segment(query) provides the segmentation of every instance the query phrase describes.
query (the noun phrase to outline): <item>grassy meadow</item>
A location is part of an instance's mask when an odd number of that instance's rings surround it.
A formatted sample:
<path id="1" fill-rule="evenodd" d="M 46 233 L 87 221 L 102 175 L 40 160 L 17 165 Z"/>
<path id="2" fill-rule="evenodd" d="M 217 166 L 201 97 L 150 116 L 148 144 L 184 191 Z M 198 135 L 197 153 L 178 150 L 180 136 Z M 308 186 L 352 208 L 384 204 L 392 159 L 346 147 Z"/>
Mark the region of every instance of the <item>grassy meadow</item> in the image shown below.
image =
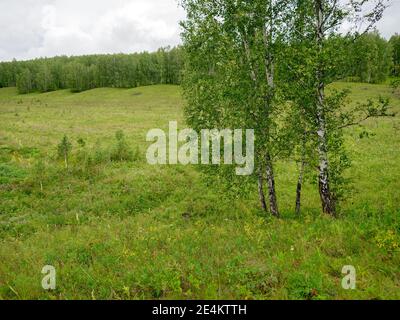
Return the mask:
<path id="1" fill-rule="evenodd" d="M 167 129 L 169 120 L 178 120 L 179 128 L 184 128 L 182 92 L 178 86 L 158 85 L 128 89 L 102 88 L 74 94 L 64 90 L 47 93 L 19 95 L 16 88 L 0 88 L 0 299 L 379 299 L 400 299 L 400 114 L 392 118 L 369 119 L 365 124 L 371 136 L 361 138 L 362 129 L 357 127 L 346 129 L 346 142 L 353 164 L 346 176 L 352 181 L 338 220 L 321 215 L 316 185 L 305 184 L 301 217 L 293 215 L 297 177 L 296 165 L 280 162 L 276 169 L 281 219 L 266 218 L 258 207 L 257 193 L 248 199 L 233 199 L 225 195 L 218 185 L 207 185 L 198 170 L 192 166 L 149 166 L 145 160 L 147 130 L 154 128 Z M 334 87 L 351 89 L 351 99 L 361 102 L 380 95 L 390 97 L 392 111 L 400 112 L 400 94 L 393 93 L 390 86 L 338 82 Z M 53 265 L 57 272 L 57 288 L 53 291 L 44 291 L 41 286 L 43 265 Z M 353 265 L 357 272 L 357 289 L 345 290 L 341 287 L 343 265 Z M 57 145 L 65 134 L 73 143 L 68 169 L 57 157 Z M 123 159 L 113 156 L 118 148 L 115 133 L 123 130 L 130 155 Z"/>

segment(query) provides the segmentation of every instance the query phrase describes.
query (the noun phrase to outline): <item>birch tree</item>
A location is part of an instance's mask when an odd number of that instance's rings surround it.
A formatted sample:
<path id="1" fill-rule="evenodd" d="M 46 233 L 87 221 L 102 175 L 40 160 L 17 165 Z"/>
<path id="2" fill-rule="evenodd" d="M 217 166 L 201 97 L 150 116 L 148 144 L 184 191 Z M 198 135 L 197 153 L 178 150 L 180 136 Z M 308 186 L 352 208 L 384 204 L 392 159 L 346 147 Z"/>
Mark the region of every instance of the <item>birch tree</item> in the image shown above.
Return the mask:
<path id="1" fill-rule="evenodd" d="M 255 130 L 256 138 L 256 173 L 255 180 L 257 180 L 260 205 L 265 211 L 268 207 L 265 192 L 267 186 L 269 210 L 272 215 L 278 217 L 279 213 L 275 182 L 274 164 L 277 152 L 275 140 L 278 129 L 277 116 L 279 112 L 278 93 L 279 87 L 275 80 L 276 61 L 279 47 L 285 31 L 285 22 L 289 1 L 268 0 L 240 1 L 184 0 L 182 3 L 187 12 L 187 20 L 183 22 L 183 40 L 187 60 L 183 87 L 188 103 L 186 110 L 187 122 L 196 129 L 211 128 L 251 128 Z M 230 174 L 229 179 L 235 179 Z"/>
<path id="2" fill-rule="evenodd" d="M 340 190 L 340 185 L 344 179 L 342 173 L 345 168 L 349 167 L 350 161 L 345 151 L 343 141 L 343 128 L 349 125 L 362 122 L 361 108 L 349 111 L 345 109 L 347 96 L 347 92 L 337 92 L 333 91 L 327 96 L 325 87 L 338 79 L 338 70 L 341 63 L 342 53 L 335 44 L 335 39 L 343 34 L 345 24 L 349 26 L 346 38 L 356 39 L 371 30 L 374 24 L 381 18 L 387 2 L 383 0 L 352 0 L 348 1 L 328 0 L 297 1 L 297 14 L 301 13 L 304 23 L 300 29 L 295 24 L 291 39 L 299 42 L 300 52 L 304 54 L 302 62 L 294 62 L 293 65 L 296 70 L 293 74 L 296 81 L 300 81 L 307 93 L 311 93 L 312 100 L 310 104 L 304 103 L 299 108 L 304 111 L 300 114 L 308 123 L 311 135 L 315 137 L 318 175 L 318 185 L 323 213 L 336 216 L 336 205 Z M 376 104 L 372 102 L 363 106 L 367 113 L 367 117 L 386 115 L 387 111 L 387 103 L 379 100 Z M 349 121 L 349 119 L 359 119 L 356 121 Z M 302 103 L 297 100 L 297 105 Z"/>

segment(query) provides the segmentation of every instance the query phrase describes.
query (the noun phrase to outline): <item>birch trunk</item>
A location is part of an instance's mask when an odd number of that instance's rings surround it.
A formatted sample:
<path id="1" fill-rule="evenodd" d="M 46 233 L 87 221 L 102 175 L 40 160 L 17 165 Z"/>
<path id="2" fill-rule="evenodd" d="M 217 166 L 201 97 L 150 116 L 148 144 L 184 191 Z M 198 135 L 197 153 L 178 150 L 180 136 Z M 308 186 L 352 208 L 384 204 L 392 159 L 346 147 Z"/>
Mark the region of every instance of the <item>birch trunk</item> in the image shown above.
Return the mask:
<path id="1" fill-rule="evenodd" d="M 296 206 L 295 211 L 297 215 L 300 215 L 301 205 L 301 196 L 303 180 L 304 178 L 305 162 L 306 161 L 302 160 L 298 180 L 296 191 Z"/>
<path id="2" fill-rule="evenodd" d="M 270 211 L 273 216 L 278 217 L 280 216 L 279 213 L 276 194 L 275 185 L 275 180 L 273 168 L 273 165 L 269 154 L 267 154 L 266 159 L 266 175 L 268 187 L 269 197 L 269 201 Z"/>
<path id="3" fill-rule="evenodd" d="M 267 208 L 264 191 L 264 185 L 263 187 L 264 181 L 262 173 L 262 168 L 259 173 L 258 180 L 258 188 L 259 198 L 262 210 L 266 212 L 268 211 Z"/>
<path id="4" fill-rule="evenodd" d="M 273 49 L 272 47 L 273 17 L 271 16 L 267 18 L 264 30 L 265 60 L 265 75 L 268 87 L 268 91 L 265 97 L 265 106 L 267 110 L 267 117 L 270 117 L 273 102 L 275 86 L 274 77 L 274 69 L 275 65 Z M 273 216 L 278 217 L 280 216 L 278 208 L 275 184 L 275 179 L 273 167 L 273 163 L 271 157 L 270 151 L 268 149 L 266 157 L 266 177 L 268 186 L 269 200 L 270 211 Z M 269 3 L 269 7 L 272 7 L 272 1 L 270 0 Z M 268 130 L 268 139 L 270 140 L 269 128 Z"/>
<path id="5" fill-rule="evenodd" d="M 263 211 L 267 212 L 267 206 L 265 198 L 264 187 L 263 169 L 261 165 L 258 174 L 258 186 L 259 200 Z M 245 51 L 246 57 L 249 65 L 250 71 L 250 76 L 254 84 L 254 87 L 257 88 L 257 78 L 252 62 L 250 50 L 248 43 L 245 37 L 243 37 L 243 44 Z"/>
<path id="6" fill-rule="evenodd" d="M 265 52 L 265 77 L 268 87 L 268 91 L 265 96 L 266 117 L 265 121 L 269 122 L 269 118 L 271 111 L 273 101 L 274 89 L 274 61 L 273 53 L 271 52 L 272 34 L 267 29 L 269 24 L 272 30 L 273 21 L 272 17 L 267 17 L 267 19 L 264 30 Z M 267 151 L 266 160 L 266 177 L 268 188 L 270 212 L 274 216 L 279 217 L 279 214 L 275 186 L 275 180 L 272 160 L 269 151 Z M 254 66 L 252 62 L 250 47 L 244 33 L 242 39 L 245 52 L 248 62 L 250 70 L 250 76 L 257 90 L 257 82 L 262 76 L 258 79 Z M 262 171 L 259 174 L 258 185 L 258 189 L 261 206 L 265 210 L 267 210 L 263 185 L 264 181 Z M 265 133 L 268 141 L 270 140 L 269 131 L 268 128 Z M 272 1 L 269 0 L 268 6 L 272 7 Z"/>
<path id="7" fill-rule="evenodd" d="M 331 215 L 335 215 L 335 206 L 330 191 L 329 168 L 329 164 L 327 150 L 327 138 L 325 112 L 324 108 L 325 98 L 325 85 L 323 77 L 324 72 L 322 63 L 320 63 L 316 71 L 317 89 L 317 100 L 316 107 L 318 130 L 318 143 L 319 165 L 319 190 L 323 212 Z M 324 17 L 323 0 L 315 0 L 316 8 L 317 22 L 316 26 L 317 30 L 317 44 L 320 58 L 322 54 L 324 35 Z"/>

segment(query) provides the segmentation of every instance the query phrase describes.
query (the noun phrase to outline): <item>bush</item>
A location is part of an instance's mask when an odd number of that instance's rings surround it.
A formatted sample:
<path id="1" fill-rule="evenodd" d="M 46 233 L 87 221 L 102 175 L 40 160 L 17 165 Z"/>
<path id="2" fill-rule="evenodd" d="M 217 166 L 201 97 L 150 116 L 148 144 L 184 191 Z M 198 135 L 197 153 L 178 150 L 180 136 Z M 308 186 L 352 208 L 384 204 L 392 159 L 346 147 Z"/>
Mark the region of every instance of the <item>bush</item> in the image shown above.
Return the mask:
<path id="1" fill-rule="evenodd" d="M 135 155 L 129 147 L 125 139 L 125 136 L 122 130 L 120 130 L 116 132 L 115 136 L 116 140 L 116 144 L 111 151 L 110 157 L 111 161 L 132 161 L 136 158 Z"/>
<path id="2" fill-rule="evenodd" d="M 64 136 L 58 145 L 57 148 L 59 158 L 64 160 L 65 164 L 65 167 L 68 168 L 69 154 L 70 153 L 72 149 L 72 145 L 67 136 L 65 134 Z"/>

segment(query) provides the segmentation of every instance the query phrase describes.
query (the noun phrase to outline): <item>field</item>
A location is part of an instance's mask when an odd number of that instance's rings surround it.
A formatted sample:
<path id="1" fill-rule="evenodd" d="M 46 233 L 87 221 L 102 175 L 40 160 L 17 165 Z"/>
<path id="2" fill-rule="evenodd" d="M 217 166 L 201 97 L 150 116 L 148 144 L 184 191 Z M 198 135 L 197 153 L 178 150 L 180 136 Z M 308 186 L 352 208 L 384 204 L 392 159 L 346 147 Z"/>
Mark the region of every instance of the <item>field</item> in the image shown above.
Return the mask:
<path id="1" fill-rule="evenodd" d="M 305 185 L 302 214 L 297 218 L 293 212 L 297 174 L 295 164 L 279 162 L 277 169 L 277 183 L 282 219 L 267 218 L 259 211 L 256 193 L 248 199 L 233 199 L 225 194 L 218 185 L 207 185 L 198 170 L 191 166 L 149 166 L 145 160 L 147 130 L 154 128 L 167 129 L 169 120 L 178 120 L 180 128 L 184 128 L 181 92 L 178 86 L 159 85 L 129 89 L 97 89 L 73 94 L 66 90 L 40 94 L 18 95 L 15 88 L 0 88 L 0 299 L 7 299 L 341 299 L 400 299 L 400 117 L 372 119 L 365 122 L 371 136 L 360 138 L 361 128 L 346 129 L 346 143 L 354 164 L 346 175 L 352 182 L 338 220 L 322 216 L 315 185 Z M 349 87 L 354 102 L 381 95 L 390 97 L 392 110 L 400 112 L 400 96 L 387 85 L 336 83 L 335 88 Z M 57 289 L 47 292 L 41 288 L 42 268 L 52 264 L 57 270 Z M 341 287 L 343 265 L 353 265 L 357 272 L 357 289 L 345 290 Z M 57 157 L 57 146 L 65 134 L 73 142 L 68 168 Z M 115 135 L 118 130 L 123 130 L 131 155 L 125 159 L 118 158 L 118 144 Z"/>

